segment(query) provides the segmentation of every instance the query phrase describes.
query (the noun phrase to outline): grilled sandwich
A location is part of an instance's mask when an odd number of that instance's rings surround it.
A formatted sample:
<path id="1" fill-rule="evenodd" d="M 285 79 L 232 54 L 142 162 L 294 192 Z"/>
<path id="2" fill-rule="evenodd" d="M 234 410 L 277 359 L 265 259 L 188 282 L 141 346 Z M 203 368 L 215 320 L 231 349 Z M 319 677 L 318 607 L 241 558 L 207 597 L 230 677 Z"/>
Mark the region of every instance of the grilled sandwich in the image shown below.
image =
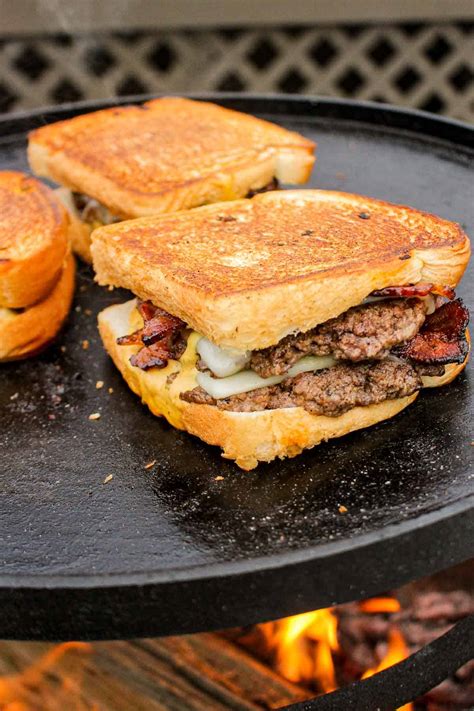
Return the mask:
<path id="1" fill-rule="evenodd" d="M 18 172 L 4 170 L 0 175 L 0 361 L 25 357 L 35 353 L 50 342 L 59 330 L 69 310 L 74 290 L 74 261 L 70 254 L 70 244 L 73 228 L 67 211 L 52 191 L 35 179 Z"/>
<path id="2" fill-rule="evenodd" d="M 459 225 L 419 211 L 360 196 L 321 190 L 267 192 L 248 200 L 233 201 L 167 215 L 139 219 L 96 229 L 91 240 L 94 266 L 99 284 L 129 288 L 138 298 L 107 308 L 99 316 L 99 329 L 106 348 L 132 390 L 140 396 L 154 414 L 164 416 L 172 424 L 222 448 L 223 455 L 247 470 L 261 462 L 295 455 L 316 444 L 392 417 L 414 401 L 422 387 L 444 385 L 464 368 L 468 354 L 468 312 L 454 291 L 467 265 L 471 245 Z"/>
<path id="3" fill-rule="evenodd" d="M 110 108 L 41 127 L 30 134 L 28 152 L 31 167 L 38 174 L 49 178 L 63 186 L 58 192 L 76 220 L 76 236 L 72 247 L 86 260 L 90 262 L 90 232 L 98 226 L 125 219 L 176 211 L 225 200 L 233 200 L 276 185 L 276 181 L 291 184 L 302 184 L 308 179 L 314 160 L 314 143 L 298 134 L 257 118 L 210 103 L 174 97 L 166 97 L 150 101 L 142 105 Z"/>

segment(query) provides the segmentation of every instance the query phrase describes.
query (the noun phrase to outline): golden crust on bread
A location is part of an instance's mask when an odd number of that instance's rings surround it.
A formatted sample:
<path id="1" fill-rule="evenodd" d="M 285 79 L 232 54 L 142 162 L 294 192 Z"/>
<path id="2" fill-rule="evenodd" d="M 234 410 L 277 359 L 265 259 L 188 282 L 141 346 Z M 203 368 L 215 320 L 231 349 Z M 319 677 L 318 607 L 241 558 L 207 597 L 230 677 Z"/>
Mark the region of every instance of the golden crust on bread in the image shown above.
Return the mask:
<path id="1" fill-rule="evenodd" d="M 75 264 L 73 256 L 69 255 L 66 259 L 59 280 L 47 297 L 41 301 L 19 313 L 8 309 L 0 308 L 0 361 L 16 360 L 32 356 L 49 344 L 59 331 L 69 312 L 74 292 L 75 272 Z"/>
<path id="2" fill-rule="evenodd" d="M 175 427 L 186 430 L 208 443 L 222 447 L 224 457 L 235 460 L 239 467 L 249 470 L 257 466 L 259 461 L 270 461 L 277 458 L 291 457 L 328 439 L 341 436 L 392 417 L 413 402 L 418 394 L 365 407 L 357 407 L 337 417 L 317 416 L 311 414 L 302 408 L 286 408 L 247 413 L 224 411 L 212 406 L 184 402 L 179 397 L 180 393 L 193 388 L 196 384 L 196 354 L 189 342 L 182 366 L 175 361 L 170 361 L 167 368 L 144 371 L 131 365 L 129 361 L 130 355 L 137 351 L 137 346 L 118 346 L 116 338 L 134 330 L 130 318 L 136 302 L 132 301 L 109 307 L 99 314 L 99 330 L 106 349 L 129 386 L 157 416 L 164 416 Z M 442 385 L 446 382 L 445 378 L 429 378 L 428 386 Z M 465 364 L 461 366 L 448 367 L 451 380 Z"/>
<path id="3" fill-rule="evenodd" d="M 116 107 L 87 114 L 39 128 L 30 134 L 28 152 L 30 164 L 34 171 L 74 190 L 90 195 L 108 207 L 112 213 L 122 217 L 134 217 L 178 210 L 218 201 L 243 197 L 249 190 L 262 187 L 275 177 L 286 183 L 303 183 L 308 179 L 314 160 L 314 143 L 298 134 L 257 118 L 209 103 L 174 97 L 166 97 L 147 102 L 141 106 Z"/>
<path id="4" fill-rule="evenodd" d="M 0 307 L 9 308 L 24 308 L 44 298 L 51 290 L 59 277 L 66 254 L 69 248 L 69 234 L 70 220 L 67 212 L 50 189 L 35 179 L 18 172 L 4 170 L 0 175 Z"/>
<path id="5" fill-rule="evenodd" d="M 92 255 L 98 283 L 124 287 L 177 316 L 218 345 L 246 350 L 260 349 L 275 344 L 289 333 L 306 331 L 359 303 L 374 289 L 423 281 L 455 286 L 461 277 L 469 258 L 469 240 L 459 225 L 408 207 L 398 206 L 365 197 L 332 191 L 300 190 L 269 192 L 250 199 L 213 205 L 173 214 L 124 222 L 100 228 L 93 233 Z"/>

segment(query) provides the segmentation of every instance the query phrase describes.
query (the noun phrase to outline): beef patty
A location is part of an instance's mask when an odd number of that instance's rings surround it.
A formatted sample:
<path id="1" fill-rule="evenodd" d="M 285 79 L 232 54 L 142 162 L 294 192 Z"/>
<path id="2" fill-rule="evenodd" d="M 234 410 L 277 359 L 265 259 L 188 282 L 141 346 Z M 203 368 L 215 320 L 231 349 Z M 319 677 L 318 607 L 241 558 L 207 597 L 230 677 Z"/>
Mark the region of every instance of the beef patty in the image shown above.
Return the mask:
<path id="1" fill-rule="evenodd" d="M 306 355 L 332 355 L 337 359 L 355 362 L 370 360 L 380 360 L 387 357 L 391 348 L 410 339 L 417 334 L 426 317 L 426 303 L 415 298 L 386 300 L 353 307 L 339 316 L 324 323 L 307 332 L 287 336 L 275 345 L 252 353 L 250 367 L 262 377 L 284 374 L 291 366 Z"/>
<path id="2" fill-rule="evenodd" d="M 385 360 L 379 362 L 356 364 L 343 363 L 321 371 L 302 373 L 294 377 L 286 379 L 278 385 L 265 387 L 249 392 L 217 400 L 208 395 L 201 386 L 180 395 L 185 402 L 213 405 L 220 409 L 238 412 L 249 412 L 281 408 L 302 407 L 312 414 L 319 415 L 337 416 L 357 406 L 366 406 L 387 400 L 408 396 L 423 386 L 420 375 L 409 363 L 393 360 Z"/>

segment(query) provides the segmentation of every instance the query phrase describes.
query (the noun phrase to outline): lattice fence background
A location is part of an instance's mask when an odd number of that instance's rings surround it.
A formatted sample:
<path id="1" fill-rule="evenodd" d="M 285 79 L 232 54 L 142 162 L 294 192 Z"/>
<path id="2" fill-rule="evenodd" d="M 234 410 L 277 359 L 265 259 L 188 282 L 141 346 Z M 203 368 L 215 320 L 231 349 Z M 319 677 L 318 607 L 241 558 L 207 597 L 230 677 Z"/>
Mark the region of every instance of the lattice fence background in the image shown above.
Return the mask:
<path id="1" fill-rule="evenodd" d="M 474 120 L 474 36 L 472 23 L 428 24 L 239 30 L 152 31 L 94 36 L 57 36 L 0 40 L 0 111 L 26 109 L 60 102 L 151 92 L 206 91 L 211 90 L 268 92 L 275 91 L 329 95 L 381 101 L 419 108 L 467 120 Z"/>

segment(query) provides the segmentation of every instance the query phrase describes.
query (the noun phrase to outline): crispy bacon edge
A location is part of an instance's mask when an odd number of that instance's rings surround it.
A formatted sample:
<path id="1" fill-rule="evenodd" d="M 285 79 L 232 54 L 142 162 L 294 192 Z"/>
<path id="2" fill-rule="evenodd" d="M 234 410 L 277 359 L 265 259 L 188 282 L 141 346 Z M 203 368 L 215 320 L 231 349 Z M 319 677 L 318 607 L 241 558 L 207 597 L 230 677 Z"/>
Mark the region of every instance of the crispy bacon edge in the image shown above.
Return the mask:
<path id="1" fill-rule="evenodd" d="M 442 296 L 451 300 L 455 298 L 455 291 L 451 287 L 421 282 L 413 285 L 395 286 L 391 286 L 371 292 L 370 296 L 381 297 L 424 297 L 431 293 L 440 296 Z"/>
<path id="2" fill-rule="evenodd" d="M 116 341 L 118 345 L 142 345 L 139 351 L 130 357 L 130 363 L 134 366 L 144 370 L 156 367 L 163 368 L 168 364 L 169 359 L 181 355 L 183 348 L 178 339 L 186 325 L 182 320 L 155 306 L 152 302 L 138 300 L 137 308 L 144 321 L 143 327 L 128 335 L 120 337 Z"/>
<path id="3" fill-rule="evenodd" d="M 409 341 L 393 349 L 393 353 L 400 358 L 407 359 L 417 362 L 432 365 L 444 365 L 450 363 L 463 363 L 469 351 L 469 346 L 466 335 L 466 331 L 469 321 L 469 312 L 461 299 L 457 298 L 442 305 L 430 315 L 426 319 L 418 334 Z"/>

